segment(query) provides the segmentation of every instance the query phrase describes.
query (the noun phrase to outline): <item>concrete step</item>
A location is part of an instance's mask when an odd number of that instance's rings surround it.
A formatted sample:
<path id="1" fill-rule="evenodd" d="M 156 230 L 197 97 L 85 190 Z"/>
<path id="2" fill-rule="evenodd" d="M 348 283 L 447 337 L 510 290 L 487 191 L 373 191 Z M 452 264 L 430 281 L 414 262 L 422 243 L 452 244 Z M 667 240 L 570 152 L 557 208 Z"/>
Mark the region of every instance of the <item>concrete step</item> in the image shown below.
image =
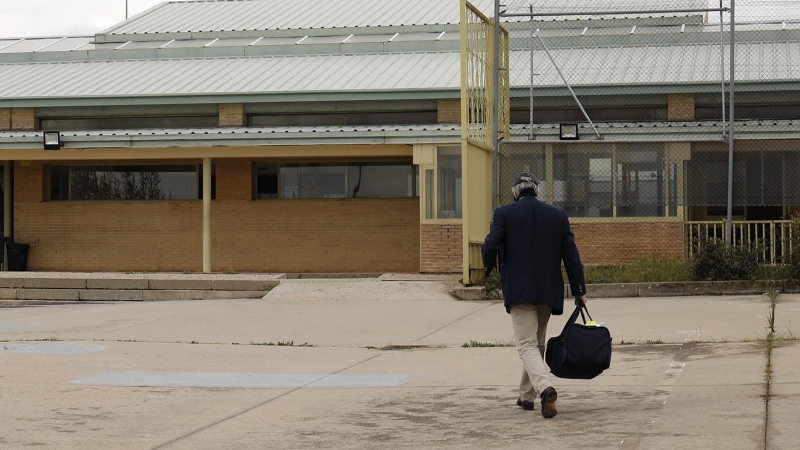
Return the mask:
<path id="1" fill-rule="evenodd" d="M 73 302 L 146 301 L 194 300 L 237 299 L 258 299 L 264 297 L 269 290 L 124 290 L 102 289 L 29 289 L 23 288 L 15 289 L 1 288 L 0 293 L 0 301 L 7 305 L 18 305 L 27 300 L 31 304 L 45 304 Z"/>
<path id="2" fill-rule="evenodd" d="M 75 290 L 97 289 L 108 290 L 167 290 L 171 291 L 178 290 L 240 291 L 255 291 L 259 290 L 268 291 L 279 284 L 279 280 L 198 279 L 167 279 L 123 278 L 65 278 L 32 277 L 28 278 L 0 278 L 0 289 L 52 289 Z"/>

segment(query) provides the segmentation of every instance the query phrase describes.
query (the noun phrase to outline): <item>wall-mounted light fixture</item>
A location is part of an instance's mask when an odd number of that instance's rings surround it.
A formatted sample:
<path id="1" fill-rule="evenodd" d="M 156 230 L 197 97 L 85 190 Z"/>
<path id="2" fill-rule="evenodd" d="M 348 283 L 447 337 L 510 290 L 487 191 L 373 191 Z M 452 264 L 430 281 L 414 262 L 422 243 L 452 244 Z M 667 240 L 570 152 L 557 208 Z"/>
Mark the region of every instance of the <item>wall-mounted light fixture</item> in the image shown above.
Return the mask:
<path id="1" fill-rule="evenodd" d="M 560 140 L 579 140 L 578 129 L 578 124 L 560 124 Z"/>
<path id="2" fill-rule="evenodd" d="M 44 150 L 60 150 L 63 145 L 60 138 L 60 131 L 43 131 L 43 142 Z"/>

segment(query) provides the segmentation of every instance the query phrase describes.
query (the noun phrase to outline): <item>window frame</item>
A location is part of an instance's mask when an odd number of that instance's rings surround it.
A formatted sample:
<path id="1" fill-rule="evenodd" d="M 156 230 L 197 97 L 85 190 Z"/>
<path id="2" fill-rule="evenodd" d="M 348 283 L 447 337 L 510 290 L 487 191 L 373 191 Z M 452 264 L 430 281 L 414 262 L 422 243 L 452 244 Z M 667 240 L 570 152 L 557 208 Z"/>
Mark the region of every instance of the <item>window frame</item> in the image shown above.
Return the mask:
<path id="1" fill-rule="evenodd" d="M 104 162 L 76 164 L 69 162 L 64 164 L 56 163 L 45 165 L 44 202 L 63 203 L 71 202 L 82 203 L 115 202 L 165 202 L 172 201 L 176 202 L 197 201 L 202 201 L 203 189 L 202 171 L 203 167 L 202 162 L 161 161 L 157 162 L 151 161 L 145 162 L 127 161 L 123 162 L 115 161 L 104 161 Z M 80 200 L 72 199 L 72 167 L 105 167 L 107 166 L 115 167 L 134 166 L 194 166 L 196 183 L 195 198 L 191 199 L 140 199 L 128 200 L 106 199 L 94 200 L 88 199 Z M 67 167 L 67 200 L 56 200 L 52 199 L 52 169 L 55 167 Z M 216 200 L 216 164 L 212 164 L 212 201 Z"/>
<path id="2" fill-rule="evenodd" d="M 283 158 L 281 159 L 265 159 L 253 160 L 251 166 L 251 201 L 311 201 L 328 200 L 351 201 L 413 200 L 420 198 L 419 177 L 419 172 L 414 166 L 413 162 L 404 158 L 380 159 L 365 158 L 349 159 L 293 159 Z M 281 187 L 281 167 L 287 165 L 296 165 L 300 167 L 317 165 L 344 166 L 345 192 L 345 197 L 329 198 L 320 197 L 308 198 L 287 198 L 282 196 Z M 385 166 L 389 165 L 408 166 L 411 172 L 412 179 L 411 187 L 412 191 L 411 197 L 351 197 L 347 195 L 348 167 L 363 165 Z M 277 196 L 273 198 L 258 198 L 258 171 L 259 165 L 272 164 L 277 165 Z"/>
<path id="3" fill-rule="evenodd" d="M 619 208 L 630 206 L 619 204 L 619 184 L 625 180 L 620 173 L 618 165 L 629 163 L 618 156 L 622 153 L 630 150 L 618 148 L 619 145 L 642 145 L 642 143 L 609 143 L 609 157 L 611 161 L 611 216 L 576 216 L 570 215 L 570 221 L 581 222 L 602 222 L 623 220 L 628 221 L 664 221 L 683 220 L 684 214 L 684 205 L 678 204 L 681 193 L 679 188 L 682 184 L 681 159 L 671 155 L 666 143 L 654 143 L 659 146 L 656 150 L 658 169 L 657 182 L 657 202 L 655 206 L 658 215 L 628 215 L 620 214 Z M 557 153 L 568 154 L 571 146 L 580 144 L 546 144 L 545 151 L 548 159 L 554 160 Z M 548 162 L 548 172 L 545 178 L 553 178 L 552 164 Z M 547 192 L 547 201 L 552 204 L 553 192 Z M 674 179 L 669 180 L 670 170 L 673 170 Z M 587 194 L 585 208 L 589 207 L 587 185 Z M 593 157 L 587 152 L 587 161 Z M 555 147 L 563 145 L 562 150 Z M 670 196 L 672 188 L 675 195 Z M 636 204 L 635 207 L 644 206 Z M 569 196 L 568 192 L 564 195 Z"/>
<path id="4" fill-rule="evenodd" d="M 426 224 L 437 224 L 441 225 L 458 224 L 463 224 L 463 193 L 461 200 L 462 218 L 439 218 L 439 187 L 440 183 L 439 162 L 439 148 L 458 148 L 461 159 L 461 169 L 462 191 L 463 192 L 464 178 L 463 155 L 463 148 L 461 144 L 451 144 L 443 144 L 431 145 L 426 151 L 428 154 L 427 162 L 420 162 L 418 165 L 419 169 L 418 174 L 420 181 L 420 222 Z M 428 186 L 428 182 L 427 174 L 430 170 L 432 174 L 431 186 Z M 435 217 L 428 217 L 427 213 L 429 209 Z"/>

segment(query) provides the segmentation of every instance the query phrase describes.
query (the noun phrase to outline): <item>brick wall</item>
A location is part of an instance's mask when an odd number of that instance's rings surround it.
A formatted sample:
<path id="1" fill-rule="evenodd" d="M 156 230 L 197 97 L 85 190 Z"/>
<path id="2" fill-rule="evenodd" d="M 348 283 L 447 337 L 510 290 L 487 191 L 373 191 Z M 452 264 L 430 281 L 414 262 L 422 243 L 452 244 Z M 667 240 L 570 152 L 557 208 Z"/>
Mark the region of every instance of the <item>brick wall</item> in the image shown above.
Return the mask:
<path id="1" fill-rule="evenodd" d="M 684 258 L 683 235 L 683 224 L 679 222 L 628 222 L 621 221 L 610 223 L 573 223 L 571 225 L 583 264 L 597 264 L 626 263 L 635 262 L 645 257 L 660 259 L 680 259 Z"/>
<path id="2" fill-rule="evenodd" d="M 459 99 L 439 99 L 437 103 L 438 109 L 438 123 L 461 123 L 461 107 Z"/>
<path id="3" fill-rule="evenodd" d="M 249 160 L 217 160 L 217 199 L 212 209 L 213 243 L 212 267 L 214 271 L 347 272 L 377 273 L 384 272 L 419 272 L 419 199 L 370 199 L 350 200 L 330 199 L 289 201 L 285 200 L 249 201 L 252 192 Z"/>
<path id="4" fill-rule="evenodd" d="M 11 108 L 11 130 L 33 130 L 37 129 L 35 110 L 34 108 Z"/>
<path id="5" fill-rule="evenodd" d="M 244 111 L 244 104 L 219 104 L 219 127 L 241 127 L 246 125 L 246 117 Z"/>
<path id="6" fill-rule="evenodd" d="M 0 108 L 0 130 L 11 130 L 11 112 L 10 108 Z"/>
<path id="7" fill-rule="evenodd" d="M 212 205 L 212 271 L 248 272 L 418 272 L 420 264 L 419 249 L 419 203 L 417 199 L 377 200 L 345 200 L 251 201 L 251 160 L 216 159 L 217 198 Z M 15 168 L 15 237 L 17 242 L 30 243 L 29 270 L 112 271 L 202 271 L 202 201 L 82 202 L 43 202 L 43 165 L 36 162 L 24 167 L 18 162 Z"/>
<path id="8" fill-rule="evenodd" d="M 463 255 L 462 224 L 421 224 L 420 250 L 421 254 L 421 272 L 434 273 L 457 273 L 463 271 Z"/>
<path id="9" fill-rule="evenodd" d="M 101 271 L 105 270 L 178 271 L 202 271 L 202 205 L 200 201 L 118 202 L 43 202 L 43 165 L 37 161 L 23 167 L 18 161 L 15 166 L 14 234 L 17 242 L 30 244 L 29 270 Z"/>
<path id="10" fill-rule="evenodd" d="M 668 97 L 668 120 L 673 121 L 680 121 L 695 120 L 695 99 L 694 94 L 670 94 Z"/>

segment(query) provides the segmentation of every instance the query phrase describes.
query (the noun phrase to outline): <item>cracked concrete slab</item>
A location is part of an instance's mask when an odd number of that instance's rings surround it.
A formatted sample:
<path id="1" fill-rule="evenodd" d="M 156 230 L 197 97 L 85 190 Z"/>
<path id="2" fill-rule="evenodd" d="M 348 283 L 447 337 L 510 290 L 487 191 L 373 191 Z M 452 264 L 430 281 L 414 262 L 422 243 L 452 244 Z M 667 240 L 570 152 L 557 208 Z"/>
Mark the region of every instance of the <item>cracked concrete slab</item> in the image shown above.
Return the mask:
<path id="1" fill-rule="evenodd" d="M 558 417 L 546 421 L 537 410 L 527 412 L 515 406 L 521 365 L 514 347 L 461 348 L 467 340 L 491 342 L 510 340 L 510 320 L 500 303 L 455 301 L 448 296 L 444 283 L 426 282 L 411 286 L 359 279 L 353 280 L 289 280 L 287 289 L 263 300 L 168 301 L 161 303 L 63 305 L 3 310 L 0 335 L 6 346 L 42 344 L 34 339 L 54 339 L 43 344 L 109 347 L 102 351 L 82 354 L 0 353 L 0 438 L 0 446 L 11 448 L 38 446 L 69 449 L 104 448 L 134 449 L 157 448 L 381 449 L 392 446 L 414 449 L 631 448 L 722 448 L 743 449 L 762 448 L 765 440 L 775 449 L 794 448 L 791 438 L 797 410 L 800 355 L 796 341 L 778 341 L 773 356 L 769 427 L 767 423 L 764 340 L 769 304 L 767 296 L 686 297 L 589 300 L 594 319 L 607 322 L 615 341 L 611 368 L 593 380 L 553 380 L 559 392 Z M 327 386 L 265 386 L 142 386 L 75 384 L 71 382 L 110 373 L 252 374 L 251 381 L 274 375 L 288 379 L 298 374 L 322 374 L 337 382 Z M 775 324 L 785 330 L 797 297 L 781 298 Z M 368 385 L 365 380 L 390 380 L 399 374 L 418 375 L 394 385 Z M 557 334 L 565 322 L 564 315 L 551 320 L 549 335 Z M 409 344 L 406 350 L 375 350 L 385 344 Z"/>

